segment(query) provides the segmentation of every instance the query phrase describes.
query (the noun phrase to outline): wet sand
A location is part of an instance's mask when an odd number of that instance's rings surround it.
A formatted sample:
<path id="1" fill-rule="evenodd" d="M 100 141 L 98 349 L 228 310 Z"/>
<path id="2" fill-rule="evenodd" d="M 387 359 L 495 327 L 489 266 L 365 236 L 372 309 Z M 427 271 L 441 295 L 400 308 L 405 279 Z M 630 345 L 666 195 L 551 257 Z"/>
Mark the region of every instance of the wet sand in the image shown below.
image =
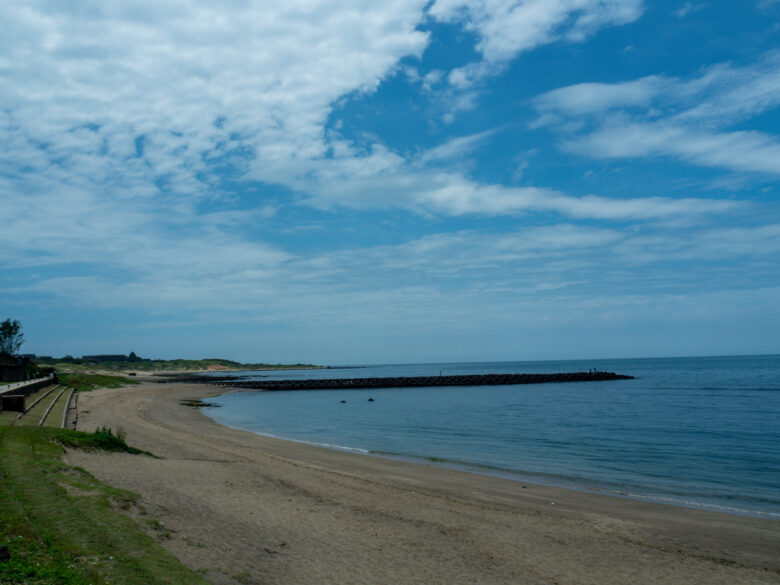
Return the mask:
<path id="1" fill-rule="evenodd" d="M 212 388 L 204 385 L 143 383 L 138 386 L 83 393 L 79 400 L 79 429 L 89 431 L 104 425 L 124 432 L 128 442 L 162 458 L 70 451 L 66 458 L 109 484 L 140 493 L 142 506 L 129 511 L 176 556 L 216 584 L 363 584 L 367 585 L 448 584 L 707 584 L 780 583 L 780 522 L 700 511 L 534 485 L 399 461 L 336 451 L 261 436 L 220 426 L 180 400 L 205 397 Z M 148 518 L 163 522 L 154 529 Z"/>

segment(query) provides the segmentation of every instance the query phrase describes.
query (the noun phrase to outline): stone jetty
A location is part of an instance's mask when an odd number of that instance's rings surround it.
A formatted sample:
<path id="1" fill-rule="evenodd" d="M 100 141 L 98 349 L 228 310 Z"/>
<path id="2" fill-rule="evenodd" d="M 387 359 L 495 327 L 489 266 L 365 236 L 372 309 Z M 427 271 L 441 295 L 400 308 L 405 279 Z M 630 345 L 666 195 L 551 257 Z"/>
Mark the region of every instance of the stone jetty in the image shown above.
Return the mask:
<path id="1" fill-rule="evenodd" d="M 216 382 L 217 385 L 271 391 L 331 389 L 361 389 L 411 387 L 468 386 L 508 385 L 619 380 L 633 379 L 633 376 L 617 374 L 613 372 L 590 371 L 586 372 L 544 374 L 498 374 L 403 377 L 332 379 L 266 380 Z"/>

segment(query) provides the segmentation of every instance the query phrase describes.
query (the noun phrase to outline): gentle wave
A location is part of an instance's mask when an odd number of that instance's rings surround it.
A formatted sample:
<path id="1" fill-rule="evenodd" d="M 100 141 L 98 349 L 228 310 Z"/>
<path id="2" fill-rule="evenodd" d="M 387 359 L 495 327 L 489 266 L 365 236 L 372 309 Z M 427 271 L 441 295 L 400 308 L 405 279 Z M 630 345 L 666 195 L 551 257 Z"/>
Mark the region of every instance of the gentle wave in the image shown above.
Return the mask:
<path id="1" fill-rule="evenodd" d="M 341 451 L 361 454 L 370 455 L 371 451 L 355 447 L 344 446 L 325 443 L 321 443 L 292 438 L 271 433 L 258 431 L 254 429 L 235 425 L 229 425 L 234 429 L 252 433 L 257 435 L 275 439 L 310 445 Z M 204 407 L 200 409 L 206 415 L 215 420 L 208 411 L 213 409 Z"/>

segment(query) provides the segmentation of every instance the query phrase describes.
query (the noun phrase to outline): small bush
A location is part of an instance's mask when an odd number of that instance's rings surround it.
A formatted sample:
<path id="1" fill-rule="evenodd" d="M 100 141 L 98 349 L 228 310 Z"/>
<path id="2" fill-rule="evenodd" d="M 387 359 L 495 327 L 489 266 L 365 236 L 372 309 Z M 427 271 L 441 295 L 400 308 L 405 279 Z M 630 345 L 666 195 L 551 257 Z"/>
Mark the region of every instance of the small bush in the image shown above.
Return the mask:
<path id="1" fill-rule="evenodd" d="M 63 429 L 58 429 L 54 438 L 61 444 L 66 447 L 75 448 L 86 450 L 100 450 L 112 452 L 125 452 L 133 454 L 144 454 L 151 455 L 151 453 L 127 445 L 121 433 L 114 433 L 112 429 L 105 427 L 96 429 L 94 433 L 88 433 Z"/>

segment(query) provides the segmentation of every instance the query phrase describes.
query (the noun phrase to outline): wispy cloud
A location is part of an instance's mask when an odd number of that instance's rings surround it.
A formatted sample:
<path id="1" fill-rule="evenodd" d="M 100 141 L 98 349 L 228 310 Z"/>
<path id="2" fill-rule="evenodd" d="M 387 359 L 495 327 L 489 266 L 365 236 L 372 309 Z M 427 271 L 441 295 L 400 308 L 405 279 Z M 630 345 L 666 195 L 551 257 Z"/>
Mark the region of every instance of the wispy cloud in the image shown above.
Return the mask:
<path id="1" fill-rule="evenodd" d="M 780 140 L 775 136 L 754 130 L 726 130 L 730 126 L 776 108 L 780 105 L 780 53 L 771 52 L 756 63 L 741 68 L 728 64 L 715 65 L 698 77 L 688 80 L 654 76 L 616 84 L 587 83 L 561 88 L 539 96 L 535 102 L 540 115 L 533 127 L 561 125 L 564 130 L 571 128 L 571 122 L 577 120 L 583 124 L 562 141 L 565 148 L 587 156 L 602 158 L 631 158 L 649 156 L 672 156 L 693 164 L 747 172 L 780 174 Z"/>
<path id="2" fill-rule="evenodd" d="M 560 40 L 580 42 L 601 28 L 629 23 L 640 17 L 643 11 L 643 2 L 639 0 L 510 0 L 467 2 L 463 0 L 436 0 L 429 9 L 429 14 L 441 22 L 463 22 L 466 28 L 475 32 L 478 37 L 477 50 L 483 55 L 483 60 L 452 72 L 449 79 L 455 86 L 464 87 L 494 72 L 520 52 Z"/>
<path id="3" fill-rule="evenodd" d="M 435 0 L 428 9 L 428 15 L 436 21 L 459 25 L 477 37 L 476 49 L 481 59 L 449 71 L 445 77 L 437 74 L 437 81 L 446 79 L 446 84 L 435 91 L 437 101 L 444 112 L 443 119 L 445 123 L 452 123 L 457 116 L 476 107 L 480 99 L 480 90 L 485 81 L 501 73 L 512 59 L 521 53 L 555 42 L 581 43 L 602 28 L 627 24 L 640 18 L 644 9 L 642 0 L 500 0 L 496 1 L 476 0 Z"/>
<path id="4" fill-rule="evenodd" d="M 645 220 L 669 217 L 690 216 L 724 213 L 739 207 L 740 203 L 731 201 L 687 198 L 678 199 L 655 197 L 617 199 L 592 195 L 577 197 L 552 189 L 533 187 L 511 187 L 498 184 L 483 184 L 469 178 L 457 169 L 459 161 L 451 158 L 465 155 L 471 146 L 485 136 L 457 139 L 419 155 L 416 159 L 408 160 L 378 145 L 370 152 L 359 155 L 349 152 L 345 157 L 320 161 L 317 171 L 300 182 L 298 189 L 309 194 L 311 204 L 327 208 L 342 206 L 363 209 L 399 207 L 425 214 L 432 213 L 452 216 L 465 215 L 516 215 L 534 212 L 551 212 L 578 218 L 622 220 Z M 437 168 L 429 168 L 425 165 L 435 160 L 450 163 Z"/>
<path id="5" fill-rule="evenodd" d="M 675 15 L 679 18 L 684 18 L 691 14 L 692 14 L 706 8 L 706 4 L 700 3 L 685 2 L 680 8 L 675 11 Z"/>
<path id="6" fill-rule="evenodd" d="M 175 252 L 155 262 L 144 256 L 135 265 L 124 255 L 120 261 L 135 274 L 132 279 L 104 276 L 46 276 L 28 287 L 28 292 L 42 292 L 72 304 L 99 307 L 121 307 L 173 313 L 183 306 L 199 314 L 211 314 L 215 322 L 236 315 L 254 315 L 261 320 L 273 320 L 285 307 L 302 318 L 341 324 L 346 319 L 366 321 L 373 311 L 387 310 L 389 300 L 407 303 L 417 297 L 408 314 L 424 318 L 425 311 L 441 316 L 439 302 L 448 305 L 472 297 L 463 307 L 495 303 L 506 308 L 520 294 L 531 304 L 540 303 L 549 292 L 572 299 L 604 294 L 605 289 L 615 295 L 652 296 L 657 293 L 699 294 L 703 280 L 711 291 L 768 286 L 773 281 L 766 273 L 766 262 L 780 253 L 780 225 L 766 225 L 755 229 L 706 227 L 694 230 L 647 227 L 599 228 L 566 223 L 521 229 L 499 234 L 470 230 L 433 234 L 391 246 L 365 246 L 314 255 L 258 258 L 257 251 L 221 242 L 210 251 L 205 246 L 191 248 L 191 262 Z M 723 268 L 723 263 L 737 259 L 742 262 L 739 280 Z M 236 254 L 235 262 L 224 263 L 228 253 Z M 683 263 L 687 267 L 683 276 L 678 267 Z M 192 286 L 193 278 L 200 281 L 200 286 Z M 351 310 L 344 314 L 347 299 Z"/>

